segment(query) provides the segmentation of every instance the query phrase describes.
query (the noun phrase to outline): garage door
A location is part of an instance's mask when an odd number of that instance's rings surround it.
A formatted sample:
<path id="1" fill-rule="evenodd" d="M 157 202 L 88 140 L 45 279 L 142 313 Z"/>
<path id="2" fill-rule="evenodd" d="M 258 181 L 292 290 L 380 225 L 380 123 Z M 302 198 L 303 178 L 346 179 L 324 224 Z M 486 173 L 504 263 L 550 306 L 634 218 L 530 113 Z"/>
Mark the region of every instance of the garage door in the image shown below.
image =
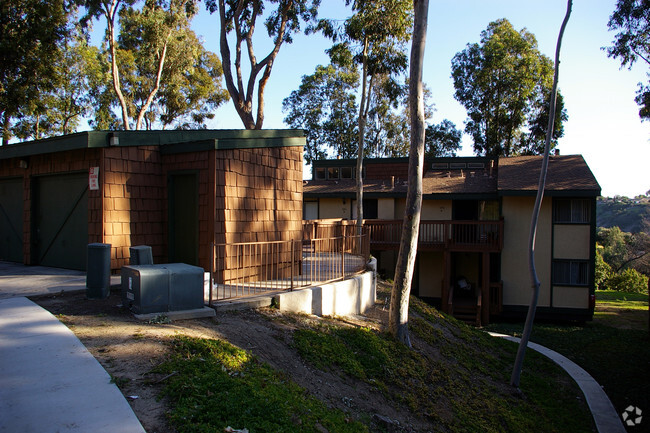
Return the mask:
<path id="1" fill-rule="evenodd" d="M 22 178 L 0 179 L 0 260 L 23 263 L 23 184 Z"/>
<path id="2" fill-rule="evenodd" d="M 62 175 L 37 177 L 33 181 L 32 216 L 32 259 L 34 264 L 70 269 L 85 270 L 86 266 L 86 254 L 88 239 L 88 173 Z"/>

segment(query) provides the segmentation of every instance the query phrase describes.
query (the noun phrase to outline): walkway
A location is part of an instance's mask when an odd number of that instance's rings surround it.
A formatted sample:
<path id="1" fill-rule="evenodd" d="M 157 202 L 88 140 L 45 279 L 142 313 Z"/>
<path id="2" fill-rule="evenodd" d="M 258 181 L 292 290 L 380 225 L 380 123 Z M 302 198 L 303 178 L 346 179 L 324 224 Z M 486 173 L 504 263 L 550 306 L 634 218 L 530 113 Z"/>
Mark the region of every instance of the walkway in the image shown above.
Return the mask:
<path id="1" fill-rule="evenodd" d="M 590 410 L 599 433 L 625 433 L 626 431 L 619 415 L 601 386 L 594 380 L 592 376 L 579 366 L 564 356 L 554 351 L 533 342 L 529 342 L 527 347 L 538 352 L 549 358 L 561 367 L 571 376 L 581 389 L 585 397 L 588 406 Z M 520 343 L 520 338 L 507 335 L 489 332 L 491 336 L 503 338 L 516 343 Z"/>

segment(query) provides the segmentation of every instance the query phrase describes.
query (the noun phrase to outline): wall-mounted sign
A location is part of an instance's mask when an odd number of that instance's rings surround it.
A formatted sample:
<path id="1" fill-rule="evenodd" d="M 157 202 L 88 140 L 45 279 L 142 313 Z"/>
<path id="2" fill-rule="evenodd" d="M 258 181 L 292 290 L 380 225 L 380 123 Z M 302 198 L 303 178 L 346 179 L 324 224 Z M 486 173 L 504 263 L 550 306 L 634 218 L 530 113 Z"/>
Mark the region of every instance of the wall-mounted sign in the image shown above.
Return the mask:
<path id="1" fill-rule="evenodd" d="M 92 190 L 99 190 L 99 167 L 90 167 L 89 172 L 89 189 Z"/>

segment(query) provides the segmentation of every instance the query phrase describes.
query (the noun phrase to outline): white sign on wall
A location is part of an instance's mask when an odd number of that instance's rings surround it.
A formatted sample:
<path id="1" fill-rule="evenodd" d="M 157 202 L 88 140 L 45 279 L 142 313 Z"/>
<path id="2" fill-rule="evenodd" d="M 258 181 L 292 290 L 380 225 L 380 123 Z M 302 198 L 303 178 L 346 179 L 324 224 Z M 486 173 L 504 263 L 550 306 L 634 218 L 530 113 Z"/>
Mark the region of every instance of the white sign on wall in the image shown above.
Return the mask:
<path id="1" fill-rule="evenodd" d="M 89 189 L 92 190 L 99 190 L 99 167 L 90 167 L 89 172 Z"/>

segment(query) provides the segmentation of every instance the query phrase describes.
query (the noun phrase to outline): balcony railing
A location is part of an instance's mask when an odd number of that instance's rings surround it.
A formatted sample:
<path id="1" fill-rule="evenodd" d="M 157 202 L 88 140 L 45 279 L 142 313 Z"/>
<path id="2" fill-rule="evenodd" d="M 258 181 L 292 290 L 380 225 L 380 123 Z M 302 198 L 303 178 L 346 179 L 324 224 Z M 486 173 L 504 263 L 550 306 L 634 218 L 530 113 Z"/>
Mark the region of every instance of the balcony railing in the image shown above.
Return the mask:
<path id="1" fill-rule="evenodd" d="M 503 219 L 496 221 L 449 221 L 425 220 L 421 221 L 418 239 L 418 248 L 425 250 L 481 251 L 492 252 L 501 251 L 503 244 Z M 401 237 L 402 225 L 402 220 L 366 220 L 363 225 L 370 237 L 370 245 L 372 249 L 398 249 Z"/>

